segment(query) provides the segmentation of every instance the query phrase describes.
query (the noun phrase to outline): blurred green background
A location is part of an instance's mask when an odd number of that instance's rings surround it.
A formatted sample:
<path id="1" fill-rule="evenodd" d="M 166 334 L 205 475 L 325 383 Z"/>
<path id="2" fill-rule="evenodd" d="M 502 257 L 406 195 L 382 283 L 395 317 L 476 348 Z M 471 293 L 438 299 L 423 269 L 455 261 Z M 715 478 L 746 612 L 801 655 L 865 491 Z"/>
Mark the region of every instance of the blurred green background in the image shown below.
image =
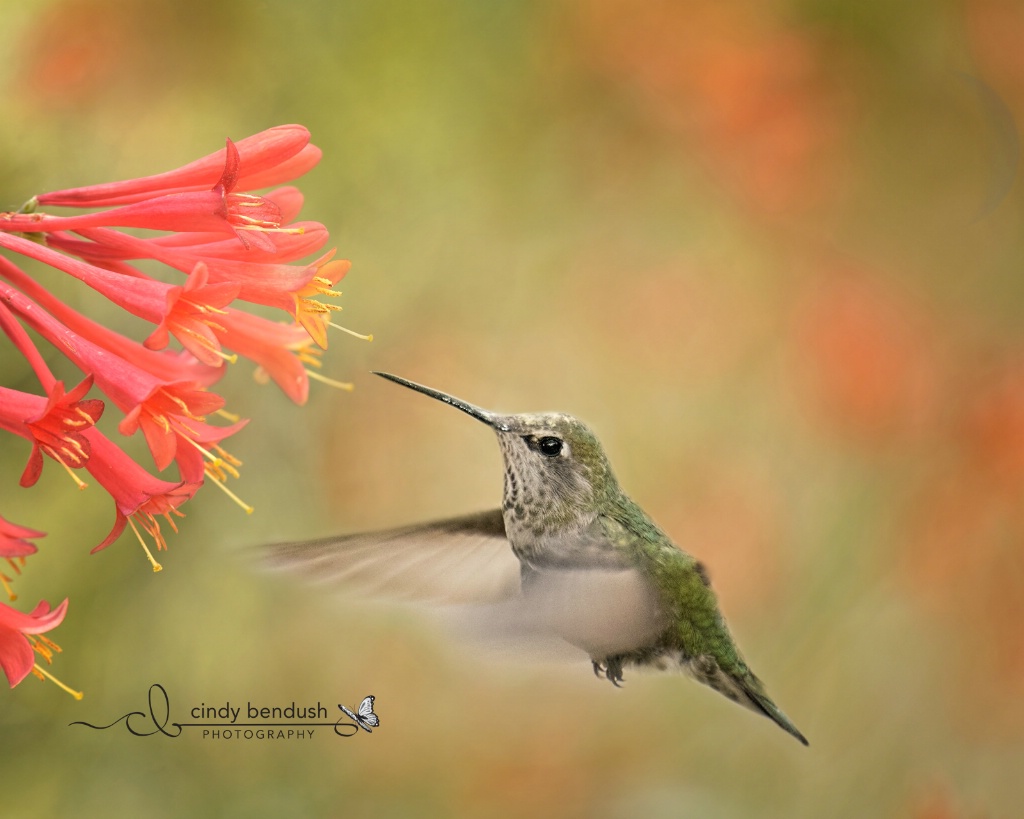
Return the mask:
<path id="1" fill-rule="evenodd" d="M 65 649 L 50 670 L 86 694 L 80 703 L 34 678 L 1 695 L 0 756 L 4 816 L 396 816 L 907 817 L 933 819 L 1019 816 L 1024 788 L 1024 272 L 1018 122 L 1024 114 L 1024 7 L 1014 0 L 917 3 L 774 0 L 767 2 L 238 2 L 78 0 L 26 3 L 0 1 L 0 209 L 12 209 L 36 192 L 164 171 L 276 123 L 307 125 L 325 158 L 302 182 L 306 218 L 322 221 L 353 270 L 344 281 L 342 324 L 376 335 L 372 345 L 334 334 L 324 372 L 357 385 L 351 394 L 314 384 L 308 406 L 297 408 L 240 362 L 220 385 L 230 409 L 254 420 L 228 447 L 246 463 L 234 489 L 257 508 L 248 518 L 211 486 L 191 502 L 156 575 L 129 534 L 98 556 L 88 552 L 109 530 L 113 505 L 98 486 L 79 493 L 52 462 L 31 491 L 16 485 L 29 448 L 20 438 L 0 436 L 0 514 L 49 533 L 16 583 L 21 608 L 70 597 L 68 619 L 50 635 Z M 624 487 L 681 545 L 706 563 L 739 644 L 775 699 L 812 741 L 806 750 L 770 723 L 681 677 L 633 675 L 622 692 L 594 679 L 589 668 L 498 664 L 461 649 L 419 614 L 307 588 L 251 569 L 244 548 L 263 542 L 385 526 L 493 507 L 501 496 L 500 454 L 491 434 L 462 415 L 372 378 L 369 368 L 389 370 L 500 411 L 566 410 L 587 420 L 601 436 Z M 174 720 L 196 704 L 356 703 L 373 692 L 383 727 L 371 735 L 286 742 L 175 740 L 67 727 L 73 719 L 104 723 L 144 705 L 151 682 L 167 688 Z M 45 279 L 67 301 L 141 340 L 147 332 L 76 282 Z M 0 383 L 32 391 L 30 371 L 6 343 L 0 346 Z M 57 373 L 78 380 L 54 354 Z"/>

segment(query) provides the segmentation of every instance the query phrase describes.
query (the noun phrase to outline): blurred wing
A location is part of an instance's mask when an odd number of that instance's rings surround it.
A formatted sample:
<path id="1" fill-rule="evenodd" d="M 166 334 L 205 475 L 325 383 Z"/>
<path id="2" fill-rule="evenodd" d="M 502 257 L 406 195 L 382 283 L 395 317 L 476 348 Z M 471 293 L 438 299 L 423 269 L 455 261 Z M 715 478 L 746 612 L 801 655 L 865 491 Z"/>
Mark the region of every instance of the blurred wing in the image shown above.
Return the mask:
<path id="1" fill-rule="evenodd" d="M 667 621 L 657 593 L 652 584 L 635 569 L 591 569 L 530 571 L 523 580 L 522 595 L 516 599 L 491 605 L 467 606 L 452 611 L 457 627 L 472 638 L 503 650 L 521 651 L 549 657 L 581 658 L 581 651 L 592 658 L 600 659 L 650 644 L 665 630 Z"/>
<path id="2" fill-rule="evenodd" d="M 494 510 L 435 522 L 382 531 L 264 546 L 265 564 L 272 568 L 296 571 L 315 581 L 330 584 L 347 584 L 370 593 L 399 599 L 451 603 L 485 603 L 508 599 L 519 594 L 520 564 L 513 554 L 506 537 L 501 510 Z"/>
<path id="3" fill-rule="evenodd" d="M 589 570 L 539 572 L 528 580 L 522 599 L 528 622 L 536 628 L 558 634 L 568 642 L 585 650 L 590 656 L 599 658 L 634 649 L 638 646 L 649 644 L 664 631 L 667 622 L 657 592 L 649 580 L 634 569 L 609 570 L 593 569 Z"/>

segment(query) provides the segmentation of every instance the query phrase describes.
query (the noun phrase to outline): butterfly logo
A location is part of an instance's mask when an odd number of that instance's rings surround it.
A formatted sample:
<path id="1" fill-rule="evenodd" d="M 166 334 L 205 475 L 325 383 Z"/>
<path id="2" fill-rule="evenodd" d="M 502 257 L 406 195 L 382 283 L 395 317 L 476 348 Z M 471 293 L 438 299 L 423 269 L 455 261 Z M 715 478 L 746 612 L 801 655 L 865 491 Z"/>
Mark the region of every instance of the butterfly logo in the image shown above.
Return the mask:
<path id="1" fill-rule="evenodd" d="M 372 728 L 379 727 L 380 723 L 379 717 L 373 711 L 373 706 L 375 699 L 374 695 L 369 695 L 362 700 L 356 712 L 354 712 L 340 703 L 338 707 L 360 727 L 369 733 L 372 733 Z"/>

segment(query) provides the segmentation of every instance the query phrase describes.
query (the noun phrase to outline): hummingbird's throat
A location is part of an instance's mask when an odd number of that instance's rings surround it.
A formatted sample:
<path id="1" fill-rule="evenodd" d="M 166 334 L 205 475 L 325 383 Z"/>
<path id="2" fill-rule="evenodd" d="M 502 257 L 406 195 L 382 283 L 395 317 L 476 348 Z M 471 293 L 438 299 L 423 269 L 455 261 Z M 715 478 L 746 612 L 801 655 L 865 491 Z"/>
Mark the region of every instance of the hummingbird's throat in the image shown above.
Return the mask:
<path id="1" fill-rule="evenodd" d="M 505 462 L 504 489 L 502 510 L 508 537 L 514 548 L 519 549 L 560 533 L 586 525 L 592 515 L 585 482 L 567 463 L 538 462 L 535 453 L 531 453 L 521 439 L 499 436 Z"/>

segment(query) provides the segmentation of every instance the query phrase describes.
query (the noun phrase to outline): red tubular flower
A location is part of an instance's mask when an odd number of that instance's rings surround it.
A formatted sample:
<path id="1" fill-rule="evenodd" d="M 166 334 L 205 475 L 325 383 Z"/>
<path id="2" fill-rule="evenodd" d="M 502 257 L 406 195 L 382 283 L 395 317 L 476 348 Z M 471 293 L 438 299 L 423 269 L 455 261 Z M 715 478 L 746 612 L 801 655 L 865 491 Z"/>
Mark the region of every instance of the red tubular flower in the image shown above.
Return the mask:
<path id="1" fill-rule="evenodd" d="M 240 287 L 230 283 L 209 285 L 205 266 L 199 261 L 184 287 L 170 285 L 142 275 L 130 277 L 83 262 L 19 237 L 0 233 L 0 244 L 47 263 L 78 278 L 129 312 L 156 325 L 158 329 L 147 339 L 146 346 L 152 349 L 161 349 L 166 346 L 170 331 L 197 359 L 210 366 L 218 366 L 220 348 L 208 326 L 213 320 L 213 315 L 237 297 Z"/>
<path id="2" fill-rule="evenodd" d="M 238 299 L 245 301 L 278 308 L 294 314 L 294 294 L 307 285 L 317 274 L 317 263 L 306 265 L 294 265 L 278 263 L 254 263 L 231 258 L 206 258 L 210 283 L 231 283 L 239 286 Z M 189 265 L 188 269 L 201 259 L 197 256 L 184 251 L 174 254 L 173 262 L 170 253 L 160 260 L 175 267 Z"/>
<path id="3" fill-rule="evenodd" d="M 317 373 L 321 348 L 326 346 L 330 312 L 338 308 L 320 299 L 340 295 L 332 289 L 349 268 L 348 261 L 331 261 L 333 250 L 311 263 L 301 261 L 323 251 L 330 237 L 320 222 L 297 221 L 304 201 L 299 189 L 286 185 L 258 195 L 252 191 L 283 185 L 316 165 L 321 155 L 302 126 L 288 125 L 266 130 L 173 171 L 126 181 L 55 191 L 32 198 L 18 213 L 0 213 L 0 250 L 24 255 L 75 277 L 123 309 L 154 325 L 144 343 L 129 339 L 71 308 L 10 260 L 0 255 L 0 328 L 31 365 L 44 388 L 38 396 L 0 386 L 0 428 L 29 440 L 33 447 L 21 480 L 26 487 L 38 481 L 45 455 L 55 458 L 84 487 L 76 471 L 85 468 L 115 501 L 115 526 L 95 550 L 105 548 L 130 525 L 158 570 L 143 535 L 165 549 L 162 523 L 173 526 L 180 507 L 209 479 L 248 511 L 253 511 L 223 485 L 241 464 L 222 448 L 223 441 L 248 423 L 223 411 L 223 398 L 207 390 L 241 354 L 258 364 L 257 376 L 273 378 L 296 404 L 307 399 L 309 378 L 350 389 Z M 118 429 L 128 436 L 141 429 L 159 471 L 176 462 L 179 482 L 155 478 L 95 428 L 104 402 L 86 395 L 94 387 L 124 413 Z M 33 328 L 86 374 L 84 380 L 71 390 L 55 379 L 22 325 Z M 297 323 L 283 325 L 241 311 L 236 300 L 284 309 Z M 180 272 L 182 279 L 166 283 L 133 265 L 138 260 L 153 260 Z M 17 530 L 0 531 L 0 547 L 19 557 L 31 545 Z M 94 208 L 67 216 L 33 211 L 37 208 Z M 231 423 L 216 427 L 205 420 L 212 412 L 226 416 Z M 165 231 L 162 235 L 136 236 L 119 228 Z M 184 350 L 165 351 L 173 335 Z"/>
<path id="4" fill-rule="evenodd" d="M 24 614 L 0 602 L 0 664 L 12 689 L 30 673 L 34 673 L 41 678 L 48 677 L 78 699 L 82 699 L 82 694 L 69 688 L 57 680 L 35 663 L 34 656 L 37 652 L 49 663 L 54 652 L 59 652 L 60 648 L 55 643 L 40 635 L 53 629 L 61 623 L 66 613 L 68 602 L 66 598 L 57 608 L 51 611 L 48 602 L 41 601 L 31 613 Z"/>
<path id="5" fill-rule="evenodd" d="M 225 306 L 229 296 L 238 290 L 237 284 L 210 285 L 207 264 L 180 248 L 158 247 L 151 254 L 182 268 L 194 262 L 196 266 L 184 288 L 147 281 L 149 285 L 158 285 L 167 303 L 158 306 L 156 298 L 136 299 L 137 313 L 156 321 L 158 308 L 164 310 L 160 324 L 145 344 L 150 348 L 165 345 L 168 332 L 176 336 L 197 359 L 212 366 L 225 357 L 221 345 L 257 362 L 295 403 L 304 404 L 308 394 L 308 379 L 303 364 L 320 367 L 319 359 L 307 348 L 310 337 L 321 347 L 327 347 L 327 329 L 334 306 L 314 297 L 340 295 L 330 288 L 346 274 L 351 264 L 346 260 L 331 260 L 331 252 L 305 268 L 288 265 L 243 264 L 235 259 L 211 259 L 210 264 L 230 282 L 231 276 L 245 276 L 247 294 L 255 299 L 285 307 L 302 322 L 300 327 L 281 325 Z M 74 330 L 108 350 L 123 355 L 130 342 L 76 314 L 45 291 L 13 265 L 4 266 L 0 258 L 0 273 L 42 302 Z M 75 241 L 75 251 L 87 254 L 80 245 L 120 252 L 123 259 L 134 248 L 152 243 L 113 231 L 97 229 L 83 232 L 96 243 Z M 208 377 L 186 371 L 170 372 L 166 360 L 146 360 L 139 349 L 130 362 L 166 380 L 196 380 L 207 386 L 220 375 L 212 370 Z M 125 278 L 94 267 L 87 276 L 104 281 L 104 286 L 114 287 Z M 351 387 L 313 373 L 313 377 L 334 386 Z M 299 287 L 294 292 L 265 284 L 267 276 L 285 288 Z M 257 256 L 262 252 L 253 250 L 246 252 Z"/>
<path id="6" fill-rule="evenodd" d="M 298 218 L 304 204 L 304 196 L 296 186 L 284 186 L 267 192 L 264 197 L 275 203 L 281 213 L 282 223 L 291 224 Z"/>
<path id="7" fill-rule="evenodd" d="M 179 439 L 196 444 L 188 423 L 203 420 L 204 416 L 223 407 L 224 399 L 191 382 L 163 382 L 128 362 L 98 347 L 63 325 L 14 289 L 0 282 L 0 300 L 20 315 L 42 335 L 59 348 L 84 372 L 92 374 L 98 386 L 126 415 L 118 427 L 123 434 L 130 435 L 141 427 L 158 469 L 165 469 L 174 458 Z"/>
<path id="8" fill-rule="evenodd" d="M 48 603 L 42 600 L 30 614 L 22 613 L 0 602 L 0 664 L 12 688 L 22 681 L 32 670 L 34 663 L 34 641 L 28 636 L 44 633 L 51 630 L 61 623 L 66 613 L 68 601 L 65 599 L 57 608 L 51 611 Z"/>
<path id="9" fill-rule="evenodd" d="M 227 149 L 215 152 L 178 169 L 159 174 L 125 181 L 64 190 L 40 195 L 36 199 L 43 206 L 102 207 L 129 204 L 163 194 L 205 190 L 216 184 L 227 162 Z M 235 187 L 241 191 L 273 186 L 298 177 L 316 165 L 321 155 L 320 150 L 309 144 L 310 133 L 301 125 L 284 125 L 274 127 L 239 141 L 236 146 L 239 157 L 239 167 Z"/>
<path id="10" fill-rule="evenodd" d="M 32 441 L 32 450 L 19 484 L 25 487 L 35 485 L 42 471 L 44 453 L 50 456 L 69 472 L 81 488 L 85 486 L 70 470 L 84 467 L 90 456 L 89 443 L 82 433 L 97 422 L 105 407 L 100 399 L 84 399 L 92 384 L 92 376 L 87 376 L 71 392 L 65 393 L 63 382 L 55 381 L 47 399 L 0 386 L 0 427 Z"/>
<path id="11" fill-rule="evenodd" d="M 200 483 L 181 481 L 174 483 L 159 479 L 151 475 L 98 430 L 92 427 L 85 433 L 93 453 L 85 467 L 115 501 L 115 522 L 108 536 L 91 551 L 98 552 L 113 543 L 130 522 L 155 572 L 162 568 L 155 560 L 137 528 L 136 523 L 152 536 L 158 549 L 166 549 L 166 542 L 163 537 L 157 516 L 163 516 L 172 529 L 177 531 L 172 515 L 182 516 L 178 508 L 195 495 Z"/>
<path id="12" fill-rule="evenodd" d="M 37 478 L 36 444 L 47 451 L 56 450 L 55 440 L 62 432 L 60 452 L 75 466 L 84 466 L 115 500 L 115 524 L 110 533 L 94 551 L 104 548 L 115 540 L 131 520 L 133 529 L 155 570 L 160 569 L 139 531 L 139 526 L 154 539 L 158 549 L 166 547 L 156 515 L 164 515 L 174 529 L 171 513 L 179 515 L 178 507 L 194 495 L 202 481 L 202 459 L 194 457 L 192 448 L 179 459 L 179 469 L 190 477 L 175 483 L 160 480 L 152 476 L 90 424 L 85 423 L 86 417 L 94 423 L 103 402 L 77 401 L 87 390 L 92 376 L 70 394 L 64 396 L 62 383 L 55 379 L 25 331 L 0 303 L 0 325 L 33 366 L 40 381 L 51 394 L 50 402 L 40 397 L 0 388 L 0 427 L 33 441 L 34 449 L 22 480 Z M 211 477 L 220 484 L 226 470 L 237 477 L 238 462 L 219 449 L 218 442 L 244 425 L 242 421 L 225 428 L 209 427 L 197 420 L 192 420 L 195 450 L 207 453 L 202 445 L 213 445 L 221 455 L 209 454 Z M 75 409 L 64 418 L 50 419 L 51 410 L 59 407 Z M 0 579 L 13 601 L 8 578 L 0 574 Z M 58 458 L 83 489 L 85 484 L 72 473 L 69 465 Z M 228 495 L 251 512 L 231 491 L 224 488 Z M 45 434 L 41 443 L 33 434 Z"/>
<path id="13" fill-rule="evenodd" d="M 0 557 L 10 558 L 25 557 L 37 552 L 37 548 L 30 540 L 46 536 L 45 533 L 36 531 L 10 522 L 0 516 Z"/>
<path id="14" fill-rule="evenodd" d="M 305 352 L 311 342 L 308 334 L 301 326 L 275 322 L 237 310 L 229 308 L 226 314 L 220 318 L 226 333 L 222 340 L 226 346 L 258 364 L 262 372 L 269 376 L 294 403 L 302 406 L 307 401 L 309 388 L 308 373 L 302 363 L 318 366 L 320 362 Z"/>
<path id="15" fill-rule="evenodd" d="M 78 245 L 74 250 L 97 255 L 97 259 L 121 258 L 151 258 L 187 274 L 201 262 L 207 266 L 210 284 L 233 284 L 239 288 L 237 297 L 242 300 L 294 312 L 294 293 L 306 286 L 317 273 L 317 265 L 323 260 L 307 265 L 294 265 L 283 263 L 276 255 L 259 248 L 245 248 L 235 243 L 235 252 L 217 242 L 213 253 L 208 253 L 206 244 L 181 247 L 174 247 L 110 230 L 82 230 L 82 235 L 97 240 L 88 250 Z M 301 239 L 295 243 L 282 242 L 287 252 L 286 259 L 294 253 L 294 245 L 301 244 Z M 322 245 L 322 225 L 314 238 Z M 57 239 L 61 245 L 68 245 L 67 240 Z"/>
<path id="16" fill-rule="evenodd" d="M 30 540 L 43 537 L 45 533 L 17 525 L 6 520 L 0 515 L 0 557 L 4 558 L 15 573 L 20 575 L 21 567 L 25 562 L 25 558 L 37 552 L 38 548 Z M 11 586 L 13 579 L 0 571 L 0 582 L 10 601 L 14 602 L 18 598 Z"/>
<path id="17" fill-rule="evenodd" d="M 239 180 L 236 185 L 236 190 L 243 191 L 271 187 L 296 178 L 303 175 L 318 164 L 322 156 L 321 150 L 312 144 L 307 144 L 297 154 L 273 167 L 266 167 L 258 172 L 253 170 L 243 162 Z"/>
<path id="18" fill-rule="evenodd" d="M 63 383 L 55 379 L 30 338 L 6 307 L 0 305 L 0 327 L 30 363 L 48 394 L 47 399 L 0 386 L 0 427 L 31 440 L 33 447 L 21 480 L 21 486 L 30 486 L 36 483 L 43 467 L 42 456 L 44 452 L 59 462 L 82 489 L 84 485 L 72 470 L 84 466 L 89 456 L 89 448 L 81 432 L 97 423 L 105 407 L 99 399 L 84 399 L 92 384 L 92 377 L 88 375 L 71 393 L 66 393 Z"/>
<path id="19" fill-rule="evenodd" d="M 294 293 L 293 315 L 319 347 L 327 349 L 327 328 L 331 325 L 330 316 L 332 312 L 341 309 L 338 305 L 318 300 L 317 296 L 337 297 L 341 294 L 331 288 L 350 270 L 350 262 L 346 260 L 330 261 L 334 251 L 317 261 L 316 275 L 301 289 Z"/>
<path id="20" fill-rule="evenodd" d="M 268 251 L 255 247 L 245 248 L 234 238 L 226 239 L 220 234 L 190 232 L 166 234 L 148 238 L 132 236 L 110 228 L 83 229 L 77 233 L 91 241 L 86 241 L 69 232 L 59 231 L 47 234 L 46 240 L 49 247 L 77 256 L 108 269 L 113 269 L 116 262 L 137 259 L 156 259 L 184 272 L 188 271 L 193 260 L 226 259 L 251 263 L 278 263 L 295 261 L 321 249 L 330 236 L 322 224 L 303 220 L 290 225 L 296 232 L 274 234 L 274 250 Z M 128 268 L 129 275 L 143 275 L 133 268 Z M 186 259 L 179 259 L 176 254 L 188 254 Z"/>
<path id="21" fill-rule="evenodd" d="M 126 412 L 126 416 L 119 425 L 119 431 L 128 436 L 141 429 L 153 456 L 158 470 L 164 470 L 177 455 L 179 439 L 183 439 L 194 445 L 198 442 L 195 436 L 193 423 L 202 421 L 205 416 L 222 408 L 225 402 L 222 397 L 191 385 L 178 383 L 155 386 L 145 397 Z"/>
<path id="22" fill-rule="evenodd" d="M 231 259 L 239 262 L 258 263 L 280 263 L 296 261 L 320 250 L 329 239 L 329 234 L 322 224 L 310 221 L 298 221 L 288 226 L 296 232 L 273 234 L 274 251 L 267 251 L 257 247 L 242 248 L 235 240 L 227 240 L 206 234 L 208 240 L 185 242 L 192 236 L 200 237 L 204 234 L 174 234 L 154 239 L 154 243 L 168 247 L 178 247 L 182 252 L 189 253 L 205 259 Z"/>
<path id="23" fill-rule="evenodd" d="M 200 231 L 234 233 L 247 248 L 251 243 L 266 250 L 273 250 L 273 241 L 259 235 L 259 231 L 276 231 L 281 229 L 281 211 L 270 199 L 250 194 L 233 192 L 238 178 L 239 154 L 233 143 L 228 139 L 225 166 L 220 180 L 208 191 L 170 193 L 146 198 L 131 204 L 91 213 L 64 217 L 35 213 L 8 216 L 7 229 L 17 231 L 47 232 L 55 230 L 74 230 L 103 226 L 119 226 L 174 231 Z"/>
<path id="24" fill-rule="evenodd" d="M 167 382 L 186 381 L 209 387 L 223 376 L 223 362 L 218 360 L 218 366 L 214 367 L 203 364 L 188 352 L 160 352 L 154 351 L 82 315 L 59 300 L 6 259 L 0 256 L 0 274 L 12 282 L 24 293 L 46 308 L 49 313 L 68 328 L 97 346 L 114 354 L 158 379 Z M 37 369 L 37 373 L 45 385 L 45 378 Z M 31 354 L 22 349 L 23 354 L 31 358 Z"/>
<path id="25" fill-rule="evenodd" d="M 198 261 L 184 286 L 171 287 L 166 294 L 166 309 L 161 322 L 145 342 L 145 346 L 151 349 L 161 349 L 167 346 L 169 334 L 177 338 L 179 342 L 201 362 L 210 366 L 217 366 L 224 357 L 214 330 L 220 327 L 215 318 L 238 294 L 239 286 L 229 283 L 214 285 L 208 284 L 208 273 L 204 263 Z"/>

